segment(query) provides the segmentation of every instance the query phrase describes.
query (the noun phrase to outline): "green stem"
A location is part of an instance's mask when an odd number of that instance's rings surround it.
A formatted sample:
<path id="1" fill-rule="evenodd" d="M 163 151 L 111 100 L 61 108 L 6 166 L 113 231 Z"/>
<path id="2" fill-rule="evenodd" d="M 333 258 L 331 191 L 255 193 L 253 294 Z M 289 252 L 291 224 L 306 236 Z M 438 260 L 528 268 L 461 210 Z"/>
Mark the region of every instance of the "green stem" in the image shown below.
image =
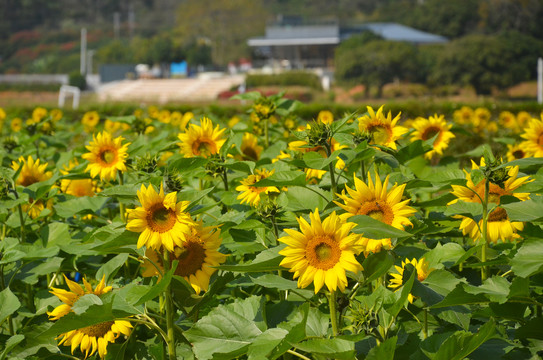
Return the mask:
<path id="1" fill-rule="evenodd" d="M 366 173 L 366 171 L 365 160 L 361 160 L 361 170 L 362 176 L 362 180 L 365 184 L 367 182 Z"/>
<path id="2" fill-rule="evenodd" d="M 21 204 L 18 204 L 18 210 L 20 222 L 20 241 L 21 243 L 25 243 L 25 235 L 24 218 Z M 17 200 L 18 198 L 18 196 L 16 191 L 14 192 L 15 194 Z"/>
<path id="3" fill-rule="evenodd" d="M 331 181 L 331 187 L 332 197 L 334 198 L 336 197 L 337 189 L 336 181 L 335 176 L 335 168 L 334 163 L 333 161 L 329 163 L 329 169 Z M 325 145 L 326 152 L 328 157 L 330 157 L 332 152 L 332 150 L 329 142 L 328 141 Z"/>
<path id="4" fill-rule="evenodd" d="M 311 359 L 293 350 L 289 350 L 291 349 L 287 350 L 287 353 L 291 354 L 298 357 L 299 358 L 305 360 L 311 360 Z"/>
<path id="5" fill-rule="evenodd" d="M 424 310 L 424 321 L 423 334 L 425 340 L 428 336 L 428 310 L 426 307 Z"/>
<path id="6" fill-rule="evenodd" d="M 264 121 L 264 125 L 265 139 L 265 145 L 267 149 L 269 146 L 269 136 L 268 123 L 269 121 L 267 117 Z"/>
<path id="7" fill-rule="evenodd" d="M 162 336 L 165 341 L 167 341 L 167 334 L 150 318 L 146 315 L 144 315 L 148 320 L 148 321 L 140 319 L 134 318 L 129 318 L 119 319 L 121 320 L 143 324 L 155 330 Z"/>
<path id="8" fill-rule="evenodd" d="M 121 221 L 124 223 L 126 222 L 125 209 L 125 205 L 119 200 L 119 208 Z M 123 176 L 122 172 L 119 172 L 119 184 L 122 185 L 124 184 Z"/>
<path id="9" fill-rule="evenodd" d="M 482 241 L 483 245 L 481 251 L 481 260 L 484 264 L 486 261 L 487 237 L 488 227 L 488 208 L 489 186 L 489 179 L 485 178 L 484 190 L 483 207 L 483 222 L 481 231 L 482 237 Z M 483 281 L 488 278 L 488 268 L 485 264 L 481 269 L 481 280 Z"/>
<path id="10" fill-rule="evenodd" d="M 168 355 L 170 360 L 176 360 L 177 358 L 176 354 L 175 337 L 174 318 L 175 312 L 173 306 L 173 300 L 171 294 L 171 284 L 169 284 L 165 290 L 166 313 L 167 331 L 167 343 Z M 168 250 L 164 249 L 164 261 L 165 269 L 170 269 L 169 253 Z"/>
<path id="11" fill-rule="evenodd" d="M 331 290 L 330 293 L 329 305 L 330 309 L 330 315 L 332 326 L 332 331 L 334 336 L 338 336 L 337 308 L 336 310 L 337 304 L 335 290 Z"/>
<path id="12" fill-rule="evenodd" d="M 226 168 L 223 167 L 222 175 L 225 191 L 228 191 L 229 187 L 228 188 L 227 172 Z"/>

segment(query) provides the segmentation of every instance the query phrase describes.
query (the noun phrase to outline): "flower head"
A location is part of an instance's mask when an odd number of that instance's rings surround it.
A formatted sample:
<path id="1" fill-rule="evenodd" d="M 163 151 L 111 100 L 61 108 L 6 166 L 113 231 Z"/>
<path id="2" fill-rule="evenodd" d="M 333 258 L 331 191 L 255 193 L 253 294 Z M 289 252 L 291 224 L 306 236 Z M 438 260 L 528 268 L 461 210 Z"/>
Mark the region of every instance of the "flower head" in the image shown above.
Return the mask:
<path id="1" fill-rule="evenodd" d="M 368 180 L 367 184 L 361 180 L 354 176 L 355 189 L 346 186 L 347 193 L 343 192 L 337 196 L 343 201 L 343 204 L 337 201 L 334 202 L 347 212 L 342 218 L 347 219 L 355 215 L 366 215 L 399 229 L 403 230 L 405 226 L 412 225 L 408 217 L 413 215 L 416 211 L 412 207 L 408 206 L 409 200 L 401 201 L 406 184 L 392 186 L 390 190 L 388 189 L 389 177 L 388 175 L 382 183 L 377 172 L 375 173 L 375 185 L 368 172 Z M 369 239 L 362 236 L 361 241 L 365 248 L 364 251 L 366 255 L 370 252 L 377 253 L 383 248 L 391 248 L 391 241 L 389 238 L 385 239 Z"/>
<path id="2" fill-rule="evenodd" d="M 103 359 L 107 353 L 107 347 L 109 343 L 113 343 L 121 334 L 130 335 L 132 326 L 129 321 L 119 320 L 112 320 L 69 331 L 56 338 L 63 338 L 59 341 L 59 345 L 71 346 L 71 350 L 72 354 L 79 346 L 81 351 L 85 353 L 85 358 L 92 355 L 98 351 L 99 356 Z M 83 279 L 84 287 L 65 277 L 66 284 L 69 286 L 70 291 L 53 287 L 51 293 L 58 297 L 63 303 L 50 312 L 47 312 L 50 320 L 57 320 L 72 311 L 72 306 L 83 296 L 89 294 L 100 296 L 112 290 L 112 286 L 105 286 L 105 279 L 104 277 L 94 289 L 85 279 Z"/>
<path id="3" fill-rule="evenodd" d="M 520 136 L 523 138 L 527 141 L 523 141 L 520 145 L 525 152 L 532 153 L 534 157 L 543 157 L 543 114 L 541 120 L 535 119 L 535 118 L 530 121 L 527 128 L 524 129 L 524 133 Z"/>
<path id="4" fill-rule="evenodd" d="M 91 179 L 62 179 L 60 186 L 62 192 L 78 197 L 87 196 L 91 197 L 94 196 L 97 189 L 97 183 Z M 64 175 L 68 175 L 73 168 L 79 164 L 76 158 L 74 161 L 70 161 L 68 165 L 65 165 L 63 170 L 60 171 Z"/>
<path id="5" fill-rule="evenodd" d="M 424 258 L 418 260 L 414 258 L 411 260 L 407 259 L 402 262 L 402 267 L 395 265 L 396 273 L 389 274 L 393 277 L 391 278 L 388 287 L 396 290 L 394 291 L 398 291 L 403 284 L 403 275 L 406 264 L 411 264 L 415 268 L 417 272 L 417 276 L 418 280 L 422 282 L 426 279 L 428 275 L 433 269 L 428 270 L 428 264 Z M 411 293 L 408 296 L 408 301 L 413 304 L 414 297 Z"/>
<path id="6" fill-rule="evenodd" d="M 100 117 L 97 111 L 89 111 L 84 114 L 82 119 L 81 122 L 83 124 L 84 128 L 87 133 L 92 133 L 95 129 L 96 125 L 100 122 Z"/>
<path id="7" fill-rule="evenodd" d="M 189 225 L 189 230 L 185 234 L 185 240 L 181 246 L 175 246 L 173 250 L 169 253 L 170 263 L 176 260 L 179 262 L 175 271 L 175 275 L 184 277 L 191 285 L 197 294 L 208 289 L 211 275 L 216 271 L 216 267 L 225 261 L 227 256 L 218 251 L 221 243 L 220 233 L 220 229 L 213 227 L 206 227 L 200 222 Z M 147 249 L 146 256 L 151 260 L 163 271 L 162 258 L 160 253 L 152 249 Z M 143 276 L 152 276 L 159 275 L 158 269 L 148 261 L 144 265 Z"/>
<path id="8" fill-rule="evenodd" d="M 519 166 L 508 167 L 505 181 L 501 184 L 490 182 L 489 187 L 488 202 L 497 206 L 488 214 L 487 233 L 487 240 L 496 243 L 500 239 L 504 241 L 517 239 L 519 236 L 516 232 L 522 230 L 525 225 L 521 222 L 514 222 L 510 221 L 506 210 L 499 206 L 501 197 L 506 195 L 516 197 L 522 201 L 529 199 L 530 193 L 519 193 L 514 191 L 519 187 L 531 181 L 528 176 L 518 178 Z M 467 181 L 466 186 L 452 185 L 453 190 L 452 193 L 458 198 L 448 203 L 451 204 L 460 201 L 481 203 L 484 198 L 484 194 L 485 180 L 483 179 L 476 184 L 472 181 L 471 174 L 464 170 Z M 481 236 L 480 228 L 482 228 L 483 220 L 481 219 L 478 224 L 471 218 L 462 216 L 462 221 L 460 227 L 464 235 L 468 235 L 476 242 Z M 472 161 L 472 169 L 479 169 L 479 167 L 486 166 L 482 158 L 480 166 Z"/>
<path id="9" fill-rule="evenodd" d="M 245 132 L 243 136 L 241 145 L 240 149 L 243 159 L 248 160 L 258 161 L 260 158 L 260 154 L 262 153 L 263 147 L 258 145 L 258 138 L 254 134 Z"/>
<path id="10" fill-rule="evenodd" d="M 289 272 L 294 272 L 293 278 L 298 278 L 298 287 L 305 288 L 313 282 L 316 294 L 325 283 L 330 292 L 338 289 L 343 292 L 347 285 L 346 270 L 355 273 L 363 269 L 354 256 L 362 250 L 358 244 L 359 235 L 350 232 L 357 225 L 344 221 L 334 212 L 322 221 L 317 208 L 314 213 L 310 213 L 310 224 L 302 217 L 297 219 L 301 231 L 285 229 L 288 236 L 281 237 L 278 241 L 284 243 L 288 246 L 278 253 L 285 257 L 279 265 L 289 268 Z"/>
<path id="11" fill-rule="evenodd" d="M 127 150 L 130 143 L 121 144 L 124 138 L 120 136 L 114 139 L 109 132 L 103 131 L 97 135 L 93 135 L 93 140 L 86 147 L 89 152 L 82 155 L 82 158 L 87 160 L 90 162 L 84 171 L 90 171 L 90 173 L 93 178 L 99 175 L 101 180 L 110 180 L 115 179 L 118 171 L 124 172 L 126 169 L 125 161 L 128 156 Z"/>
<path id="12" fill-rule="evenodd" d="M 40 159 L 35 160 L 29 155 L 28 158 L 20 157 L 18 162 L 13 161 L 11 166 L 13 170 L 17 171 L 21 168 L 20 172 L 17 178 L 16 183 L 17 185 L 21 185 L 26 187 L 35 183 L 47 180 L 52 177 L 52 172 L 46 170 L 48 163 L 40 164 Z"/>
<path id="13" fill-rule="evenodd" d="M 466 124 L 471 124 L 473 120 L 474 112 L 472 108 L 467 106 L 462 106 L 459 110 L 455 110 L 453 114 L 454 119 L 457 124 L 465 125 Z"/>
<path id="14" fill-rule="evenodd" d="M 426 158 L 431 159 L 434 154 L 442 155 L 444 149 L 448 147 L 450 140 L 456 136 L 448 130 L 452 127 L 452 124 L 447 124 L 443 115 L 434 115 L 427 119 L 419 117 L 414 121 L 412 125 L 415 130 L 411 135 L 411 141 L 420 140 L 428 140 L 437 135 L 437 136 L 433 143 L 433 148 L 434 149 L 424 154 Z"/>
<path id="15" fill-rule="evenodd" d="M 393 120 L 390 111 L 386 117 L 383 113 L 383 106 L 380 107 L 376 113 L 372 107 L 368 106 L 367 109 L 368 114 L 358 118 L 360 132 L 368 134 L 370 138 L 370 144 L 385 146 L 396 150 L 397 147 L 395 142 L 404 134 L 408 131 L 405 127 L 399 126 L 396 125 L 400 117 L 399 113 Z"/>
<path id="16" fill-rule="evenodd" d="M 177 202 L 177 193 L 173 192 L 165 195 L 162 184 L 158 194 L 152 184 L 146 188 L 143 184 L 137 194 L 141 206 L 129 211 L 128 215 L 127 230 L 141 233 L 138 240 L 137 247 L 139 248 L 145 245 L 149 248 L 159 249 L 163 246 L 169 251 L 173 251 L 174 245 L 181 246 L 185 240 L 184 233 L 188 232 L 188 226 L 193 223 L 192 218 L 185 211 L 189 204 L 188 201 Z"/>
<path id="17" fill-rule="evenodd" d="M 235 190 L 242 192 L 236 199 L 241 200 L 242 205 L 245 202 L 252 206 L 257 206 L 261 199 L 262 194 L 276 193 L 280 192 L 278 188 L 274 186 L 254 186 L 255 184 L 263 179 L 267 178 L 273 174 L 274 170 L 270 171 L 265 169 L 259 170 L 255 170 L 256 174 L 249 175 L 249 176 L 241 181 L 241 185 L 237 186 Z"/>
<path id="18" fill-rule="evenodd" d="M 219 153 L 220 150 L 226 140 L 223 136 L 225 129 L 220 129 L 218 124 L 214 129 L 212 121 L 204 117 L 201 121 L 201 126 L 190 124 L 189 128 L 183 133 L 179 134 L 178 137 L 181 143 L 178 143 L 184 156 L 189 157 L 201 156 L 206 158 Z"/>
<path id="19" fill-rule="evenodd" d="M 325 124 L 330 125 L 333 123 L 334 119 L 333 113 L 327 110 L 321 110 L 318 115 L 317 120 L 317 121 Z"/>

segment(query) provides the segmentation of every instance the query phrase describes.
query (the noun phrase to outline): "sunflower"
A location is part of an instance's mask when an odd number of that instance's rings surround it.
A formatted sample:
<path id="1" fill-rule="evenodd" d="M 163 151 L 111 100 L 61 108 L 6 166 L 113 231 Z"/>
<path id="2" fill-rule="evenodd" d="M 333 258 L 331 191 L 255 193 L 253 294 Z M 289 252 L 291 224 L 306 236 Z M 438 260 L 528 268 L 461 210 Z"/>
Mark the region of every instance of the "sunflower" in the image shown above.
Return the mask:
<path id="1" fill-rule="evenodd" d="M 94 131 L 97 124 L 99 123 L 100 117 L 97 111 L 89 111 L 84 114 L 82 119 L 81 122 L 84 126 L 85 132 L 90 133 Z"/>
<path id="2" fill-rule="evenodd" d="M 321 110 L 318 115 L 317 120 L 319 122 L 321 122 L 325 124 L 330 125 L 333 123 L 334 119 L 333 113 L 327 110 Z"/>
<path id="3" fill-rule="evenodd" d="M 20 132 L 22 129 L 23 122 L 21 118 L 17 117 L 15 118 L 13 118 L 10 123 L 10 127 L 13 132 Z"/>
<path id="4" fill-rule="evenodd" d="M 412 207 L 408 206 L 409 200 L 401 201 L 406 184 L 399 185 L 395 184 L 390 190 L 387 190 L 389 179 L 388 175 L 382 183 L 376 171 L 374 184 L 368 172 L 368 184 L 354 176 L 354 182 L 356 190 L 346 187 L 348 194 L 343 190 L 341 194 L 336 194 L 345 204 L 335 201 L 335 203 L 347 212 L 342 218 L 347 219 L 355 215 L 366 215 L 403 231 L 404 226 L 412 225 L 408 217 L 413 215 L 416 211 Z M 391 248 L 391 241 L 389 238 L 385 239 L 370 239 L 362 237 L 361 242 L 364 246 L 366 255 L 370 252 L 377 253 L 383 248 Z"/>
<path id="5" fill-rule="evenodd" d="M 181 112 L 177 111 L 173 111 L 170 116 L 170 124 L 173 126 L 178 127 L 181 123 L 183 118 L 183 114 Z"/>
<path id="6" fill-rule="evenodd" d="M 161 111 L 160 111 L 158 116 L 158 120 L 163 123 L 170 123 L 171 119 L 171 114 L 169 110 L 163 110 Z"/>
<path id="7" fill-rule="evenodd" d="M 501 111 L 499 115 L 499 121 L 501 125 L 516 132 L 518 132 L 520 129 L 518 125 L 517 119 L 515 115 L 509 111 Z"/>
<path id="8" fill-rule="evenodd" d="M 402 280 L 405 267 L 407 264 L 411 264 L 416 269 L 417 273 L 417 277 L 420 282 L 426 279 L 428 275 L 433 269 L 428 269 L 428 264 L 424 258 L 418 260 L 414 258 L 411 260 L 407 259 L 404 261 L 402 261 L 402 267 L 395 265 L 395 269 L 397 270 L 397 274 L 391 272 L 392 279 L 390 279 L 390 283 L 388 286 L 389 288 L 396 289 L 397 292 L 403 284 Z M 408 296 L 408 301 L 413 304 L 414 297 L 411 293 Z"/>
<path id="9" fill-rule="evenodd" d="M 59 345 L 71 346 L 71 353 L 79 346 L 86 358 L 98 351 L 99 356 L 103 359 L 107 353 L 107 346 L 110 342 L 113 343 L 120 334 L 129 335 L 131 331 L 132 326 L 129 321 L 119 320 L 114 320 L 88 326 L 59 335 L 57 339 L 63 337 L 59 342 Z M 105 280 L 104 276 L 97 286 L 93 290 L 91 285 L 83 278 L 84 288 L 77 283 L 70 280 L 65 276 L 65 280 L 70 290 L 69 291 L 53 287 L 51 293 L 58 297 L 63 303 L 50 312 L 47 312 L 50 320 L 57 320 L 72 311 L 72 306 L 83 296 L 87 294 L 92 294 L 99 296 L 112 290 L 112 286 L 105 286 Z"/>
<path id="10" fill-rule="evenodd" d="M 224 128 L 220 130 L 218 124 L 214 130 L 212 121 L 205 117 L 201 121 L 201 126 L 191 124 L 185 133 L 179 134 L 178 137 L 182 142 L 177 144 L 181 147 L 181 153 L 183 153 L 185 157 L 190 157 L 201 156 L 206 158 L 219 152 L 226 140 L 222 136 L 225 130 Z"/>
<path id="11" fill-rule="evenodd" d="M 63 114 L 62 110 L 58 109 L 53 109 L 50 111 L 50 115 L 53 122 L 56 122 L 63 118 Z"/>
<path id="12" fill-rule="evenodd" d="M 255 186 L 253 185 L 263 179 L 267 178 L 273 174 L 274 170 L 271 171 L 264 169 L 261 170 L 255 169 L 256 174 L 251 174 L 246 178 L 241 181 L 241 185 L 237 186 L 236 190 L 241 192 L 236 199 L 241 200 L 242 205 L 245 202 L 250 205 L 256 207 L 260 201 L 262 193 L 266 194 L 273 193 L 279 193 L 280 191 L 277 187 L 273 186 Z"/>
<path id="13" fill-rule="evenodd" d="M 513 145 L 507 144 L 508 150 L 506 155 L 507 159 L 509 162 L 514 160 L 519 159 L 530 157 L 532 156 L 532 154 L 528 152 L 525 151 L 520 144 L 515 144 Z"/>
<path id="14" fill-rule="evenodd" d="M 501 197 L 506 195 L 516 197 L 522 201 L 529 200 L 530 193 L 518 193 L 514 191 L 519 187 L 531 181 L 528 176 L 518 178 L 519 166 L 515 166 L 507 168 L 507 178 L 501 186 L 490 181 L 488 200 L 490 204 L 494 204 L 495 208 L 488 214 L 487 231 L 487 240 L 497 244 L 497 240 L 510 241 L 517 239 L 519 236 L 516 232 L 522 230 L 525 225 L 521 222 L 511 222 L 505 209 L 499 206 Z M 459 201 L 480 203 L 484 196 L 484 179 L 475 184 L 471 178 L 471 174 L 464 170 L 466 176 L 467 182 L 466 186 L 452 185 L 453 190 L 452 193 L 458 198 L 448 203 L 451 204 Z M 469 234 L 472 239 L 476 241 L 481 237 L 481 233 L 479 229 L 482 228 L 483 220 L 481 219 L 478 224 L 471 218 L 461 216 L 462 220 L 460 227 L 464 235 Z M 479 167 L 485 165 L 482 158 L 480 166 L 472 161 L 472 169 L 479 169 Z"/>
<path id="15" fill-rule="evenodd" d="M 246 132 L 243 136 L 241 145 L 240 149 L 242 156 L 243 160 L 248 160 L 259 161 L 260 157 L 263 147 L 258 145 L 258 138 L 251 133 Z"/>
<path id="16" fill-rule="evenodd" d="M 17 162 L 13 161 L 11 166 L 13 170 L 17 171 L 21 168 L 20 172 L 17 178 L 16 183 L 17 185 L 21 185 L 26 187 L 35 183 L 48 180 L 52 177 L 52 171 L 45 171 L 49 163 L 44 163 L 40 164 L 40 159 L 35 160 L 29 155 L 28 158 L 20 157 Z"/>
<path id="17" fill-rule="evenodd" d="M 175 245 L 181 246 L 185 240 L 184 233 L 188 231 L 188 227 L 192 222 L 190 215 L 185 211 L 189 204 L 188 201 L 177 202 L 177 193 L 173 192 L 166 195 L 165 196 L 162 183 L 158 194 L 155 189 L 151 184 L 147 188 L 143 184 L 137 194 L 141 206 L 134 209 L 128 210 L 128 222 L 126 226 L 127 230 L 141 233 L 138 240 L 137 249 L 145 245 L 149 248 L 158 249 L 163 246 L 169 251 L 173 251 Z"/>
<path id="18" fill-rule="evenodd" d="M 214 268 L 226 260 L 227 255 L 223 254 L 218 251 L 221 243 L 220 233 L 220 229 L 213 227 L 204 227 L 202 221 L 190 226 L 189 230 L 185 235 L 185 242 L 180 246 L 175 246 L 173 251 L 169 253 L 170 261 L 179 261 L 178 265 L 175 271 L 175 275 L 181 276 L 189 282 L 197 294 L 208 290 L 210 277 L 218 269 Z M 163 271 L 163 267 L 161 254 L 153 249 L 147 249 L 146 255 L 151 261 L 146 261 L 143 267 L 142 277 L 160 275 L 157 267 Z M 151 264 L 152 260 L 155 265 Z"/>
<path id="19" fill-rule="evenodd" d="M 437 136 L 433 143 L 433 149 L 425 154 L 425 158 L 430 159 L 436 154 L 442 155 L 444 149 L 448 147 L 450 140 L 456 136 L 448 130 L 452 127 L 452 124 L 447 124 L 443 115 L 437 115 L 431 116 L 427 119 L 420 117 L 415 120 L 412 125 L 415 130 L 411 135 L 412 136 L 411 141 L 422 140 L 424 141 L 432 138 L 437 135 Z"/>
<path id="20" fill-rule="evenodd" d="M 88 170 L 93 178 L 100 174 L 100 180 L 110 180 L 115 179 L 118 170 L 122 172 L 127 170 L 126 169 L 125 161 L 128 156 L 127 149 L 130 143 L 121 144 L 124 138 L 120 136 L 114 139 L 109 132 L 103 131 L 97 135 L 93 135 L 93 140 L 86 147 L 89 152 L 82 155 L 82 158 L 88 160 L 89 163 L 85 170 L 87 172 Z"/>
<path id="21" fill-rule="evenodd" d="M 301 217 L 297 219 L 301 231 L 285 229 L 287 235 L 277 240 L 288 245 L 278 253 L 285 257 L 279 265 L 289 268 L 289 272 L 294 272 L 293 278 L 298 278 L 298 287 L 305 288 L 313 281 L 316 294 L 325 283 L 329 291 L 334 291 L 338 288 L 343 292 L 347 284 L 346 271 L 356 273 L 362 270 L 362 267 L 355 257 L 361 249 L 358 243 L 359 235 L 350 232 L 357 224 L 343 221 L 335 212 L 322 221 L 317 208 L 314 213 L 310 213 L 310 223 Z"/>
<path id="22" fill-rule="evenodd" d="M 37 107 L 33 110 L 32 115 L 32 120 L 36 123 L 40 122 L 47 114 L 47 110 L 45 108 L 41 107 Z"/>
<path id="23" fill-rule="evenodd" d="M 360 132 L 367 134 L 370 138 L 370 144 L 385 146 L 393 149 L 397 149 L 395 141 L 401 138 L 408 130 L 404 127 L 396 125 L 400 117 L 399 113 L 393 120 L 390 111 L 386 117 L 383 113 L 383 105 L 378 110 L 376 114 L 371 106 L 367 106 L 368 114 L 358 118 Z"/>
<path id="24" fill-rule="evenodd" d="M 481 131 L 485 128 L 491 117 L 491 115 L 490 111 L 486 108 L 479 107 L 475 109 L 473 119 L 473 124 L 476 129 L 476 130 Z"/>
<path id="25" fill-rule="evenodd" d="M 462 106 L 459 110 L 455 110 L 453 114 L 453 117 L 456 123 L 459 124 L 463 125 L 467 124 L 471 124 L 473 119 L 474 113 L 473 109 L 467 106 Z"/>
<path id="26" fill-rule="evenodd" d="M 525 139 L 527 141 L 523 141 L 520 145 L 522 149 L 526 152 L 532 153 L 534 157 L 543 157 L 543 114 L 541 120 L 533 118 L 528 124 L 528 128 L 524 128 L 524 133 L 520 136 Z"/>
<path id="27" fill-rule="evenodd" d="M 520 111 L 517 115 L 516 117 L 519 128 L 520 129 L 524 128 L 532 119 L 532 118 L 531 114 L 525 111 Z"/>
<path id="28" fill-rule="evenodd" d="M 97 188 L 96 182 L 91 179 L 62 179 L 60 185 L 61 191 L 67 194 L 72 195 L 78 197 L 87 196 L 91 197 L 95 195 Z M 73 168 L 79 164 L 76 158 L 74 161 L 70 161 L 68 165 L 65 165 L 63 170 L 60 171 L 64 175 L 68 175 Z"/>

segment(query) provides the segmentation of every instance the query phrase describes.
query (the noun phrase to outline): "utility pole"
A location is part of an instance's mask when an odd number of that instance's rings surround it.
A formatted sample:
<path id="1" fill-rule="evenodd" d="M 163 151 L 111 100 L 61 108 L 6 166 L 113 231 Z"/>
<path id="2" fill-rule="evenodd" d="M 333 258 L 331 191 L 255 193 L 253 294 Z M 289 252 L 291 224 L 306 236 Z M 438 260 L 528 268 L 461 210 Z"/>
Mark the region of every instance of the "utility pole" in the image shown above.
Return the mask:
<path id="1" fill-rule="evenodd" d="M 87 32 L 86 28 L 82 28 L 81 31 L 81 36 L 80 57 L 80 71 L 81 75 L 85 75 L 86 74 L 86 70 L 87 44 Z"/>
<path id="2" fill-rule="evenodd" d="M 120 34 L 120 12 L 115 12 L 114 15 L 114 38 L 115 40 L 119 40 Z"/>
<path id="3" fill-rule="evenodd" d="M 129 35 L 129 39 L 132 40 L 134 34 L 135 22 L 135 13 L 133 3 L 131 2 L 129 7 L 128 18 Z"/>
<path id="4" fill-rule="evenodd" d="M 537 86 L 537 100 L 539 104 L 543 104 L 543 60 L 542 58 L 538 58 L 537 75 L 538 73 L 537 79 L 538 77 Z"/>

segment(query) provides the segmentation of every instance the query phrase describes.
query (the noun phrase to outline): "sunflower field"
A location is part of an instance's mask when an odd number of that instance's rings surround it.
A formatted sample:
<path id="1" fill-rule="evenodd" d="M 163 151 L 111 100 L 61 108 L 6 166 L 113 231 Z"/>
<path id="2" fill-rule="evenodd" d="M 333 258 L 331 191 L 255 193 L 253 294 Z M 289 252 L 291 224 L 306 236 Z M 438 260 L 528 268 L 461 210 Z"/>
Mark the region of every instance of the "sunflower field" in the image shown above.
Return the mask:
<path id="1" fill-rule="evenodd" d="M 37 107 L 26 113 L 0 110 L 1 147 L 0 198 L 0 359 L 380 359 L 539 359 L 543 354 L 543 115 L 529 112 L 494 112 L 486 108 L 459 107 L 453 115 L 427 114 L 409 119 L 387 109 L 367 107 L 348 115 L 322 111 L 306 119 L 297 115 L 298 102 L 276 95 L 266 97 L 254 92 L 236 96 L 246 104 L 235 117 L 226 117 L 204 111 L 183 112 L 150 106 L 125 115 L 92 112 L 64 114 L 62 110 Z"/>

